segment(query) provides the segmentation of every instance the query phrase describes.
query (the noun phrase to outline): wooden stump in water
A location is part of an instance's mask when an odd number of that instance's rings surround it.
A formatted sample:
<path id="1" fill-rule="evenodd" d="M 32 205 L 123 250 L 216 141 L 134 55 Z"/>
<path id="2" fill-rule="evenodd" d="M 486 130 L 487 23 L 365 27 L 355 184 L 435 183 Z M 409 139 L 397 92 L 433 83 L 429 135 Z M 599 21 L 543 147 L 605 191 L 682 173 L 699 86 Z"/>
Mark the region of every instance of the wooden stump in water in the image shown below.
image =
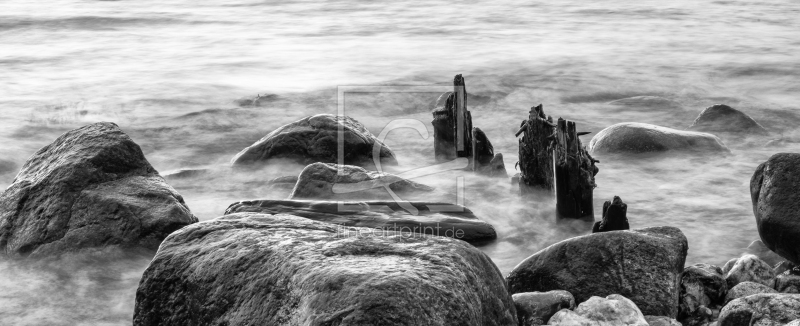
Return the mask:
<path id="1" fill-rule="evenodd" d="M 530 194 L 537 190 L 544 190 L 551 193 L 554 189 L 553 154 L 554 132 L 555 128 L 552 117 L 546 115 L 543 111 L 542 104 L 530 109 L 528 119 L 522 122 L 520 130 L 516 134 L 524 133 L 523 137 L 519 140 L 519 166 L 520 170 L 519 185 L 520 194 Z"/>
<path id="2" fill-rule="evenodd" d="M 464 78 L 460 74 L 455 76 L 454 81 L 454 91 L 449 95 L 443 108 L 437 109 L 433 112 L 434 140 L 435 161 L 439 162 L 444 162 L 452 160 L 458 157 L 472 158 L 472 125 L 471 114 L 467 108 L 467 96 Z"/>
<path id="3" fill-rule="evenodd" d="M 597 161 L 590 156 L 578 137 L 575 122 L 559 118 L 556 131 L 555 162 L 556 195 L 557 203 L 557 212 L 559 217 L 572 218 L 593 218 L 593 190 L 596 186 L 594 177 L 597 173 L 598 169 L 595 164 Z"/>
<path id="4" fill-rule="evenodd" d="M 613 201 L 605 201 L 603 208 L 603 215 L 602 220 L 595 223 L 593 228 L 592 233 L 620 230 L 626 230 L 630 229 L 629 223 L 626 215 L 627 211 L 627 206 L 618 196 L 614 196 Z"/>

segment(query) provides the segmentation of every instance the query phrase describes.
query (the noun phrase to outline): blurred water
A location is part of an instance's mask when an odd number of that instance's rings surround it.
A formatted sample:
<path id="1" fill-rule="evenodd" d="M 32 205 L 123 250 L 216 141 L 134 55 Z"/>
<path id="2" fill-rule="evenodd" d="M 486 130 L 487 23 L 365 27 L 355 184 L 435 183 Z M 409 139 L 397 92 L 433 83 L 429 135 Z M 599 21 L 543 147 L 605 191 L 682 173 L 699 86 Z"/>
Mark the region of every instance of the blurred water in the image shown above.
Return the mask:
<path id="1" fill-rule="evenodd" d="M 685 130 L 704 107 L 723 102 L 749 114 L 772 132 L 764 139 L 722 137 L 733 153 L 728 157 L 696 158 L 670 156 L 635 159 L 600 157 L 595 208 L 616 194 L 628 203 L 632 227 L 671 225 L 680 227 L 689 239 L 689 262 L 723 263 L 757 238 L 747 187 L 754 168 L 775 152 L 800 150 L 798 139 L 800 76 L 800 3 L 793 0 L 749 1 L 434 1 L 192 1 L 59 1 L 3 0 L 0 9 L 0 185 L 7 186 L 28 156 L 63 132 L 93 121 L 115 121 L 138 142 L 158 171 L 190 167 L 211 167 L 212 173 L 193 179 L 169 181 L 183 194 L 194 213 L 204 220 L 217 217 L 232 201 L 286 196 L 269 190 L 264 181 L 296 171 L 299 167 L 268 168 L 257 174 L 235 175 L 225 165 L 236 152 L 283 124 L 317 113 L 337 113 L 336 85 L 448 85 L 457 72 L 465 75 L 475 124 L 485 131 L 512 173 L 517 154 L 516 128 L 530 107 L 543 102 L 546 113 L 578 121 L 579 130 L 596 132 L 614 123 L 637 120 Z M 77 286 L 52 286 L 67 272 L 48 269 L 25 269 L 3 263 L 0 318 L 19 324 L 129 324 L 136 281 L 146 262 L 137 260 L 99 269 L 124 276 L 99 281 L 90 277 L 71 282 Z M 466 204 L 498 229 L 500 240 L 483 248 L 505 274 L 527 256 L 553 242 L 585 232 L 585 226 L 555 224 L 550 201 L 521 202 L 508 184 L 466 175 Z M 429 123 L 437 93 L 411 94 L 355 94 L 347 97 L 347 112 L 377 134 L 391 119 L 410 118 Z M 432 142 L 409 130 L 392 132 L 387 142 L 399 156 L 399 171 L 432 164 Z M 442 200 L 453 200 L 454 175 L 444 174 L 415 180 L 439 187 Z M 233 100 L 258 94 L 276 94 L 260 108 L 238 108 Z M 667 100 L 619 106 L 607 102 L 640 95 L 657 96 Z M 776 147 L 763 147 L 766 140 L 788 139 Z M 83 308 L 79 313 L 65 314 L 77 304 Z M 41 304 L 23 310 L 31 301 Z"/>

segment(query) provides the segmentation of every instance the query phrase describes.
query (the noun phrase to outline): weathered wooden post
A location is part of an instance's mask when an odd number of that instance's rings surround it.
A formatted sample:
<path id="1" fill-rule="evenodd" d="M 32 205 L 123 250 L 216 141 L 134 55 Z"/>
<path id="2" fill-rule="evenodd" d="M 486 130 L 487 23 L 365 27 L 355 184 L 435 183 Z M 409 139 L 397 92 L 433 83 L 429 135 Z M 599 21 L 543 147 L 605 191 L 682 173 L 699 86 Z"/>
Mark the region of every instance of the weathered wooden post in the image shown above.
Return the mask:
<path id="1" fill-rule="evenodd" d="M 593 218 L 593 190 L 596 186 L 594 177 L 598 171 L 595 163 L 599 162 L 591 157 L 581 144 L 574 122 L 559 118 L 556 131 L 555 164 L 556 195 L 558 216 L 570 218 Z"/>
<path id="2" fill-rule="evenodd" d="M 502 153 L 495 154 L 493 147 L 487 136 L 480 128 L 474 127 L 472 130 L 472 142 L 471 149 L 473 153 L 471 160 L 471 165 L 472 171 L 478 174 L 494 177 L 500 177 L 507 178 L 507 173 L 504 165 Z"/>
<path id="3" fill-rule="evenodd" d="M 613 201 L 605 201 L 603 208 L 602 220 L 595 223 L 593 227 L 592 233 L 620 230 L 626 230 L 630 229 L 629 223 L 626 215 L 627 211 L 627 206 L 618 196 L 614 196 Z"/>
<path id="4" fill-rule="evenodd" d="M 554 189 L 553 149 L 555 124 L 554 126 L 552 118 L 544 113 L 542 104 L 531 108 L 528 119 L 523 121 L 519 130 L 516 134 L 524 133 L 523 137 L 519 140 L 519 166 L 520 170 L 519 185 L 520 194 L 527 194 L 532 193 L 537 190 L 544 190 L 551 193 Z"/>
<path id="5" fill-rule="evenodd" d="M 444 162 L 452 160 L 458 157 L 472 158 L 472 123 L 471 114 L 467 108 L 467 96 L 464 78 L 460 74 L 455 76 L 454 81 L 454 91 L 448 95 L 445 105 L 441 108 L 437 108 L 433 113 L 434 143 L 435 160 L 438 162 Z"/>

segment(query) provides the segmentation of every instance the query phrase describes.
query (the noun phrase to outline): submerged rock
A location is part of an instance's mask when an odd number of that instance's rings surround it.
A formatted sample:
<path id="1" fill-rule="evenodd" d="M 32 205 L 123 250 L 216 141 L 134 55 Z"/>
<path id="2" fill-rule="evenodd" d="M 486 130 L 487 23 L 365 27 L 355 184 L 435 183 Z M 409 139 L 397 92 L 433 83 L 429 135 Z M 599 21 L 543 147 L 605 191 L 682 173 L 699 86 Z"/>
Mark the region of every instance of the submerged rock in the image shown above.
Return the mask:
<path id="1" fill-rule="evenodd" d="M 231 161 L 232 165 L 238 166 L 261 162 L 268 162 L 274 159 L 286 159 L 307 165 L 315 162 L 332 163 L 338 163 L 339 128 L 343 128 L 344 156 L 344 163 L 349 165 L 370 166 L 374 165 L 373 158 L 373 150 L 376 146 L 379 151 L 379 159 L 381 164 L 398 164 L 393 151 L 375 137 L 359 122 L 349 117 L 340 117 L 328 114 L 320 114 L 308 117 L 280 127 L 252 145 L 239 152 Z"/>
<path id="2" fill-rule="evenodd" d="M 555 313 L 563 309 L 575 309 L 575 302 L 574 298 L 569 292 L 561 290 L 556 290 L 547 292 L 532 292 L 518 293 L 511 296 L 515 305 L 520 326 L 528 326 L 545 325 Z"/>
<path id="3" fill-rule="evenodd" d="M 722 274 L 722 270 L 717 266 L 705 264 L 697 264 L 684 268 L 681 278 L 681 290 L 679 312 L 678 318 L 685 326 L 694 325 L 701 325 L 707 321 L 711 316 L 709 309 L 722 303 L 728 290 L 727 284 Z"/>
<path id="4" fill-rule="evenodd" d="M 725 298 L 725 302 L 726 304 L 736 299 L 756 294 L 763 293 L 775 293 L 779 292 L 772 288 L 762 284 L 753 282 L 746 281 L 738 284 L 729 290 Z"/>
<path id="5" fill-rule="evenodd" d="M 634 230 L 597 233 L 568 239 L 552 245 L 534 254 L 516 266 L 507 278 L 509 287 L 511 293 L 558 290 L 565 290 L 573 294 L 577 302 L 583 302 L 594 296 L 603 296 L 611 294 L 620 294 L 632 300 L 645 314 L 669 316 L 673 318 L 677 315 L 680 290 L 680 276 L 682 272 L 688 248 L 687 239 L 679 229 L 672 227 L 656 227 Z"/>
<path id="6" fill-rule="evenodd" d="M 602 130 L 593 137 L 589 144 L 590 154 L 607 153 L 634 154 L 641 153 L 675 151 L 701 153 L 730 153 L 728 149 L 717 136 L 705 133 L 679 130 L 649 124 L 628 122 L 616 124 Z"/>
<path id="7" fill-rule="evenodd" d="M 795 294 L 769 293 L 767 294 L 757 294 L 737 299 L 730 302 L 720 311 L 718 322 L 718 326 L 732 326 L 747 325 L 770 326 L 781 326 L 794 320 L 800 318 L 800 295 Z"/>
<path id="8" fill-rule="evenodd" d="M 294 216 L 238 213 L 195 224 L 171 234 L 164 242 L 143 275 L 137 291 L 133 325 L 452 325 L 516 325 L 516 312 L 500 271 L 484 253 L 467 243 L 442 237 L 400 237 L 393 233 L 376 236 L 343 237 L 341 227 Z M 366 233 L 370 229 L 346 227 L 349 233 Z"/>
<path id="9" fill-rule="evenodd" d="M 193 178 L 207 174 L 210 171 L 207 169 L 197 168 L 193 169 L 187 168 L 175 170 L 163 172 L 163 177 L 169 179 L 184 179 Z"/>
<path id="10" fill-rule="evenodd" d="M 677 102 L 668 99 L 663 97 L 655 96 L 636 96 L 632 97 L 624 98 L 609 102 L 606 104 L 624 107 L 635 110 L 648 111 L 655 109 L 680 109 L 681 105 Z"/>
<path id="11" fill-rule="evenodd" d="M 267 200 L 257 200 L 255 201 L 242 201 L 230 205 L 225 213 L 229 214 L 241 212 L 254 212 L 270 214 L 290 214 L 318 221 L 344 226 L 361 227 L 371 229 L 375 232 L 388 231 L 396 231 L 415 236 L 422 234 L 436 235 L 454 238 L 473 243 L 482 243 L 498 238 L 493 226 L 479 219 L 466 207 L 444 203 L 422 202 L 407 202 L 418 212 L 416 216 L 393 201 L 348 202 L 346 206 L 340 206 L 339 202 L 321 201 Z M 461 211 L 440 210 L 446 205 Z"/>
<path id="12" fill-rule="evenodd" d="M 171 188 L 145 158 L 139 146 L 113 123 L 96 123 L 69 131 L 35 153 L 24 165 L 14 181 L 0 196 L 0 246 L 7 255 L 13 257 L 41 257 L 92 248 L 110 246 L 156 250 L 163 239 L 172 232 L 186 225 L 197 222 L 181 196 Z"/>
<path id="13" fill-rule="evenodd" d="M 637 326 L 648 326 L 647 321 L 642 313 L 635 303 L 621 295 L 612 294 L 604 298 L 593 296 L 578 306 L 574 311 L 566 309 L 557 312 L 550 320 L 550 325 L 591 326 L 620 326 L 624 325 Z"/>
<path id="14" fill-rule="evenodd" d="M 432 192 L 434 188 L 405 179 L 399 177 L 392 174 L 366 170 L 357 166 L 322 163 L 315 163 L 307 166 L 303 169 L 289 198 L 294 199 L 350 199 L 355 200 L 378 199 L 392 199 L 391 195 L 385 190 L 384 185 L 388 185 L 391 190 L 398 194 L 417 192 Z"/>
<path id="15" fill-rule="evenodd" d="M 773 269 L 765 262 L 759 259 L 754 255 L 743 255 L 742 257 L 738 258 L 736 262 L 726 274 L 725 277 L 729 290 L 739 283 L 747 281 L 759 283 L 765 285 L 770 288 L 774 286 L 775 275 Z"/>
<path id="16" fill-rule="evenodd" d="M 796 264 L 800 264 L 800 210 L 798 206 L 800 200 L 800 153 L 779 153 L 772 156 L 765 162 L 758 166 L 750 181 L 750 190 L 753 209 L 760 237 L 766 247 L 779 255 Z"/>
<path id="17" fill-rule="evenodd" d="M 722 132 L 735 133 L 768 134 L 767 130 L 746 114 L 729 106 L 722 104 L 717 104 L 703 110 L 688 129 L 693 130 L 717 133 Z"/>

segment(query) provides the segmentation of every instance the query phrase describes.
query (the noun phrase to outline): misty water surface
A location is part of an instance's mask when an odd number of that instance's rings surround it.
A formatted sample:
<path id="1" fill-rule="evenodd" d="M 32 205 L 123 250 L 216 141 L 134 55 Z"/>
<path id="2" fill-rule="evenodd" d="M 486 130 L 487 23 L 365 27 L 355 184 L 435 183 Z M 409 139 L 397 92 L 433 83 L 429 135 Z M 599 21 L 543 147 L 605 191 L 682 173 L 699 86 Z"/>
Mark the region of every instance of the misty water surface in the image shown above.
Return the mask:
<path id="1" fill-rule="evenodd" d="M 800 3 L 792 0 L 758 1 L 408 1 L 379 2 L 350 0 L 334 1 L 49 1 L 7 0 L 0 2 L 0 185 L 8 186 L 27 157 L 65 131 L 96 121 L 115 121 L 141 146 L 149 160 L 160 172 L 201 166 L 212 172 L 192 179 L 169 180 L 201 220 L 216 218 L 235 200 L 284 197 L 288 193 L 268 189 L 267 179 L 299 172 L 300 166 L 270 166 L 256 173 L 238 174 L 227 169 L 233 155 L 276 128 L 307 115 L 337 112 L 337 86 L 368 85 L 450 85 L 456 73 L 465 75 L 474 125 L 484 130 L 512 174 L 517 160 L 517 142 L 513 134 L 531 106 L 543 103 L 547 114 L 577 121 L 579 130 L 595 132 L 615 123 L 635 120 L 685 130 L 702 109 L 716 103 L 728 104 L 752 116 L 772 133 L 766 138 L 747 138 L 719 135 L 733 152 L 726 156 L 599 157 L 595 211 L 616 194 L 627 203 L 632 228 L 665 225 L 679 226 L 690 240 L 687 264 L 702 262 L 720 264 L 740 254 L 757 235 L 749 195 L 749 179 L 756 166 L 774 153 L 800 150 L 798 98 L 800 91 Z M 0 319 L 11 324 L 118 325 L 131 323 L 136 285 L 150 257 L 136 256 L 115 260 L 103 251 L 39 264 L 0 263 Z M 438 187 L 432 199 L 454 201 L 456 177 L 465 176 L 465 204 L 498 229 L 499 240 L 482 248 L 505 274 L 526 257 L 552 243 L 588 231 L 589 225 L 555 222 L 551 200 L 519 200 L 509 182 L 447 172 L 414 180 Z M 401 94 L 347 94 L 345 112 L 377 134 L 393 119 L 415 119 L 426 123 L 432 137 L 431 110 L 440 92 Z M 393 171 L 400 172 L 433 164 L 433 142 L 410 129 L 392 131 L 386 140 L 401 162 Z M 258 94 L 274 94 L 259 107 L 241 108 L 233 101 Z M 609 102 L 638 96 L 653 96 L 643 101 Z M 785 139 L 774 147 L 763 147 L 770 139 Z"/>

